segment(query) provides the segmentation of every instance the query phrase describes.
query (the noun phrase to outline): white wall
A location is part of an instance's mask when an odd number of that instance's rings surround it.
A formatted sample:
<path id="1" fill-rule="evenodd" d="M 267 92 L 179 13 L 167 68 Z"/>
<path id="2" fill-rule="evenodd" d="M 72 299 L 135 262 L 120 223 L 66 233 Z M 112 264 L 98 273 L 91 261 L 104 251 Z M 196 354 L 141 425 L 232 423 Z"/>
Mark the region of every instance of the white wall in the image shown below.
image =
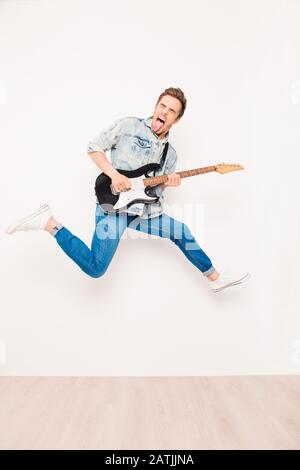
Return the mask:
<path id="1" fill-rule="evenodd" d="M 300 2 L 291 0 L 137 1 L 43 0 L 37 1 L 0 1 L 0 16 L 1 287 L 0 374 L 5 375 L 165 375 L 299 374 L 300 368 L 299 269 L 300 262 L 299 211 L 300 38 L 299 29 Z M 242 163 L 246 170 L 222 176 L 216 173 L 183 180 L 181 187 L 165 190 L 170 213 L 179 214 L 183 207 L 195 208 L 184 217 L 201 245 L 219 270 L 250 270 L 252 278 L 249 283 L 218 295 L 210 293 L 201 274 L 171 242 L 154 237 L 148 239 L 130 230 L 123 240 L 105 276 L 98 279 L 87 277 L 64 253 L 48 233 L 18 233 L 10 237 L 3 232 L 8 224 L 46 202 L 50 204 L 59 220 L 89 245 L 94 227 L 94 180 L 99 172 L 85 152 L 88 140 L 118 117 L 151 115 L 158 95 L 168 86 L 180 86 L 189 99 L 186 115 L 171 131 L 170 139 L 179 155 L 178 171 L 223 162 Z"/>

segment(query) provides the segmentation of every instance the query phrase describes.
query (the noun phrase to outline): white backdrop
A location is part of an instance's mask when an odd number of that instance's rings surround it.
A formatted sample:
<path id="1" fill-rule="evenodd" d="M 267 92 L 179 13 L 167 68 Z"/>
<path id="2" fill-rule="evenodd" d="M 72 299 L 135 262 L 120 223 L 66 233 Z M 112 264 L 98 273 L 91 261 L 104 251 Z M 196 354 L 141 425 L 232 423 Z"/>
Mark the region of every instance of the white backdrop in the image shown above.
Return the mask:
<path id="1" fill-rule="evenodd" d="M 0 373 L 4 375 L 173 375 L 298 374 L 300 369 L 299 268 L 300 263 L 299 210 L 300 39 L 299 28 L 300 2 L 295 0 L 191 0 L 137 1 L 36 0 L 36 1 L 0 1 L 1 294 Z M 188 104 L 183 120 L 170 131 L 170 141 L 179 153 L 177 171 L 224 162 L 244 164 L 246 171 L 220 175 L 216 173 L 183 180 L 180 188 L 169 188 L 165 191 L 169 212 L 179 215 L 186 206 L 185 220 L 218 270 L 251 271 L 252 279 L 246 284 L 217 295 L 210 293 L 201 274 L 172 243 L 154 236 L 148 239 L 130 229 L 121 243 L 105 276 L 98 279 L 89 278 L 65 255 L 52 237 L 45 232 L 21 233 L 9 236 L 3 232 L 9 223 L 48 201 L 59 220 L 89 245 L 94 229 L 94 181 L 99 172 L 86 153 L 86 145 L 93 136 L 116 119 L 127 116 L 151 116 L 158 95 L 168 86 L 179 86 L 186 93 Z"/>

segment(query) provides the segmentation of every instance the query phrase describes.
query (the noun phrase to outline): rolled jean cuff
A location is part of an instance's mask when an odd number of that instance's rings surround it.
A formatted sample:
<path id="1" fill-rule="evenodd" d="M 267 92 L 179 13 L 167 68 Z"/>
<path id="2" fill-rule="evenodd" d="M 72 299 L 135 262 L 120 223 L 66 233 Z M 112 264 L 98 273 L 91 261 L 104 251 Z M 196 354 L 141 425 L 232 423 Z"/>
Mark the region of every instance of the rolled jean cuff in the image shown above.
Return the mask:
<path id="1" fill-rule="evenodd" d="M 212 267 L 207 270 L 207 271 L 201 273 L 205 276 L 208 276 L 213 273 L 217 271 L 216 270 L 212 265 Z"/>
<path id="2" fill-rule="evenodd" d="M 55 236 L 60 229 L 63 228 L 63 225 L 60 223 L 58 224 L 52 228 L 52 230 L 50 232 L 51 235 Z"/>

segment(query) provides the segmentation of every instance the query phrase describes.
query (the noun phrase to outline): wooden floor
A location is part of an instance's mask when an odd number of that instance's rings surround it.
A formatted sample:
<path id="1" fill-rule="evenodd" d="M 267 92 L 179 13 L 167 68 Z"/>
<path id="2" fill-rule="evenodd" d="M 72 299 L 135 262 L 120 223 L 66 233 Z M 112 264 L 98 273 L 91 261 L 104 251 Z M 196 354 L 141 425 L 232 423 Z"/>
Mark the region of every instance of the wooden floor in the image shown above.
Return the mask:
<path id="1" fill-rule="evenodd" d="M 300 376 L 245 376 L 241 377 L 40 377 L 0 377 L 0 449 L 111 449 L 115 450 L 134 449 L 187 449 L 300 449 Z"/>

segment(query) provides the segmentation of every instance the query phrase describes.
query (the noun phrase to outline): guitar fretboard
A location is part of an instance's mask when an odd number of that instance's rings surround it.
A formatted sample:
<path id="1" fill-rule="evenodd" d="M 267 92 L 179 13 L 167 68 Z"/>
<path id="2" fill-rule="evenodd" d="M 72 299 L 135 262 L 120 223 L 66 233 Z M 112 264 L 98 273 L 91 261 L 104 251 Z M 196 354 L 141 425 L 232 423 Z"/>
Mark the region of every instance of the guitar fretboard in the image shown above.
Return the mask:
<path id="1" fill-rule="evenodd" d="M 206 173 L 216 171 L 216 167 L 214 164 L 213 166 L 209 166 L 195 169 L 182 171 L 180 172 L 175 172 L 180 175 L 181 178 L 184 178 L 197 175 Z M 147 186 L 155 186 L 159 184 L 161 184 L 167 181 L 168 179 L 168 175 L 159 175 L 161 176 L 156 176 L 145 178 L 143 180 L 144 185 Z"/>

